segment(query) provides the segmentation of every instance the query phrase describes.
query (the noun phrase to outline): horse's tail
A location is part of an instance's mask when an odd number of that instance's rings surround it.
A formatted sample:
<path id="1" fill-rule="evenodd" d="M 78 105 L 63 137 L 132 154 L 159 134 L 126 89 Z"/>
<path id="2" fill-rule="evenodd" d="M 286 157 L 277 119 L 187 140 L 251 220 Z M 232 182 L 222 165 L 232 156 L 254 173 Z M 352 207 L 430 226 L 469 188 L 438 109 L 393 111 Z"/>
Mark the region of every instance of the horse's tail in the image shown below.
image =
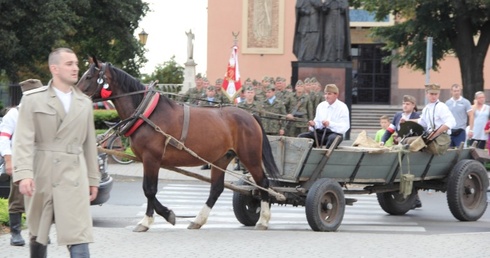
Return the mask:
<path id="1" fill-rule="evenodd" d="M 262 144 L 262 160 L 267 173 L 270 177 L 275 179 L 279 178 L 279 170 L 275 162 L 274 158 L 272 154 L 272 149 L 269 141 L 261 122 L 260 117 L 258 117 L 255 113 L 253 116 L 258 123 L 261 129 L 263 137 Z"/>

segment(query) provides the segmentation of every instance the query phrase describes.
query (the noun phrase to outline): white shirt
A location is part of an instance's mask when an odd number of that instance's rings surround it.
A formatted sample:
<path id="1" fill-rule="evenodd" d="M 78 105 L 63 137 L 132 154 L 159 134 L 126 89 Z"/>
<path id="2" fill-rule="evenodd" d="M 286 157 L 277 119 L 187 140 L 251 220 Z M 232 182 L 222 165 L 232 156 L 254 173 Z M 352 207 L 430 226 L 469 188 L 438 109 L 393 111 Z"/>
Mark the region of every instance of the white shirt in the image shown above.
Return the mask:
<path id="1" fill-rule="evenodd" d="M 438 100 L 434 103 L 429 103 L 422 111 L 421 117 L 418 119 L 418 123 L 421 124 L 428 133 L 432 132 L 433 130 L 437 130 L 440 126 L 445 125 L 449 128 L 448 133 L 450 135 L 450 130 L 456 126 L 456 121 L 452 113 L 449 109 L 446 104 Z"/>
<path id="2" fill-rule="evenodd" d="M 336 133 L 345 134 L 350 127 L 349 111 L 347 105 L 341 101 L 337 99 L 334 103 L 330 105 L 327 101 L 324 101 L 319 104 L 316 109 L 316 115 L 314 119 L 315 125 L 315 129 L 320 129 L 324 128 L 322 121 L 327 120 L 329 121 L 329 125 L 327 128 L 331 130 Z"/>
<path id="3" fill-rule="evenodd" d="M 12 141 L 12 137 L 16 127 L 19 112 L 18 108 L 13 107 L 15 108 L 11 108 L 3 118 L 1 123 L 0 124 L 0 155 L 3 156 L 8 155 L 12 155 L 12 151 L 11 147 Z"/>
<path id="4" fill-rule="evenodd" d="M 66 113 L 67 114 L 69 110 L 71 103 L 72 96 L 72 92 L 65 93 L 59 90 L 55 87 L 53 87 L 57 96 L 60 100 L 63 106 Z"/>

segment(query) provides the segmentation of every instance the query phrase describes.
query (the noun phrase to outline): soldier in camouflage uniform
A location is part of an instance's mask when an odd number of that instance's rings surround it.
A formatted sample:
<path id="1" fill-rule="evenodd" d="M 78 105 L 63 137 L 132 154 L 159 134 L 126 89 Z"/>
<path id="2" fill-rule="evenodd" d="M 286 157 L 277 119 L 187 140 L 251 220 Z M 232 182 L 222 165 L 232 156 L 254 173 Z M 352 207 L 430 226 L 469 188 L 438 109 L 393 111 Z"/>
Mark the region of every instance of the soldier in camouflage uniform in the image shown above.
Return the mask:
<path id="1" fill-rule="evenodd" d="M 284 129 L 284 125 L 283 116 L 278 115 L 286 115 L 286 109 L 283 102 L 275 96 L 275 88 L 273 85 L 269 85 L 266 91 L 266 100 L 262 104 L 262 109 L 264 114 L 262 118 L 262 121 L 265 132 L 269 135 L 284 135 L 285 130 Z"/>
<path id="2" fill-rule="evenodd" d="M 223 92 L 222 83 L 223 85 L 223 79 L 219 78 L 220 79 L 217 79 L 215 83 L 216 95 L 217 100 L 221 102 L 223 104 L 229 104 L 231 103 L 227 96 Z"/>
<path id="3" fill-rule="evenodd" d="M 291 137 L 295 137 L 299 135 L 299 134 L 308 130 L 308 125 L 306 121 L 313 120 L 313 107 L 308 95 L 305 92 L 305 88 L 304 83 L 300 80 L 298 80 L 295 86 L 295 93 L 290 97 L 291 103 L 291 107 L 286 118 L 288 119 L 286 129 L 286 135 Z"/>
<path id="4" fill-rule="evenodd" d="M 199 73 L 196 77 L 196 87 L 194 88 L 190 88 L 184 95 L 181 99 L 182 102 L 186 102 L 187 103 L 196 105 L 199 103 L 199 99 L 204 98 L 205 96 L 205 88 L 203 88 L 203 79 Z"/>
<path id="5" fill-rule="evenodd" d="M 264 95 L 271 82 L 271 78 L 270 78 L 267 76 L 266 76 L 262 79 L 261 84 L 262 90 L 264 91 Z"/>
<path id="6" fill-rule="evenodd" d="M 310 80 L 310 88 L 311 88 L 309 96 L 310 96 L 310 100 L 312 101 L 313 109 L 314 109 L 314 113 L 316 112 L 316 108 L 319 104 L 325 100 L 324 94 L 321 88 L 321 86 L 320 84 L 315 77 L 312 77 Z"/>
<path id="7" fill-rule="evenodd" d="M 261 103 L 266 99 L 265 95 L 265 91 L 263 90 L 261 85 L 258 81 L 254 80 L 252 82 L 253 87 L 255 91 L 255 95 L 254 99 L 260 103 Z"/>
<path id="8" fill-rule="evenodd" d="M 281 100 L 282 100 L 286 108 L 286 110 L 289 110 L 291 107 L 291 100 L 290 98 L 292 97 L 293 93 L 286 90 L 286 82 L 285 78 L 279 77 L 277 77 L 274 85 L 276 90 L 275 96 Z M 271 83 L 273 82 L 272 80 Z"/>
<path id="9" fill-rule="evenodd" d="M 214 86 L 208 86 L 206 89 L 206 98 L 199 100 L 199 106 L 218 106 L 222 103 L 220 101 L 216 96 L 216 90 Z"/>
<path id="10" fill-rule="evenodd" d="M 238 104 L 237 106 L 253 114 L 260 115 L 261 106 L 260 102 L 259 102 L 254 99 L 255 95 L 255 90 L 250 86 L 246 88 L 245 89 L 245 100 L 239 103 Z"/>
<path id="11" fill-rule="evenodd" d="M 260 112 L 262 108 L 261 103 L 255 100 L 255 89 L 251 86 L 246 86 L 245 88 L 241 88 L 244 90 L 245 99 L 237 104 L 237 107 L 243 109 L 252 114 L 255 114 L 260 116 Z M 235 171 L 238 171 L 242 169 L 241 165 L 240 167 L 240 162 L 238 158 L 235 158 L 235 162 L 236 164 L 234 168 Z"/>

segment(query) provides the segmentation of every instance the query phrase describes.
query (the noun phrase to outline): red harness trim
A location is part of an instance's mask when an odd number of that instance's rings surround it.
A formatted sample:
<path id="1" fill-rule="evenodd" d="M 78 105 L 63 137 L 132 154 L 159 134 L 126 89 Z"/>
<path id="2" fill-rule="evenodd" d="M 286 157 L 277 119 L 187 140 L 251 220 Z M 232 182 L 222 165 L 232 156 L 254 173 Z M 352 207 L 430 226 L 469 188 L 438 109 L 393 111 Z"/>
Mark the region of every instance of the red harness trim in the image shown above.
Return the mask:
<path id="1" fill-rule="evenodd" d="M 142 115 L 147 118 L 150 116 L 155 109 L 159 100 L 160 96 L 160 94 L 155 94 L 151 102 L 146 109 Z M 129 129 L 130 130 L 123 135 L 127 137 L 128 137 L 134 133 L 144 121 L 140 118 L 135 122 L 135 124 Z"/>
<path id="2" fill-rule="evenodd" d="M 5 132 L 1 132 L 0 135 L 0 137 L 3 136 L 10 138 L 12 137 L 12 134 L 7 133 Z"/>

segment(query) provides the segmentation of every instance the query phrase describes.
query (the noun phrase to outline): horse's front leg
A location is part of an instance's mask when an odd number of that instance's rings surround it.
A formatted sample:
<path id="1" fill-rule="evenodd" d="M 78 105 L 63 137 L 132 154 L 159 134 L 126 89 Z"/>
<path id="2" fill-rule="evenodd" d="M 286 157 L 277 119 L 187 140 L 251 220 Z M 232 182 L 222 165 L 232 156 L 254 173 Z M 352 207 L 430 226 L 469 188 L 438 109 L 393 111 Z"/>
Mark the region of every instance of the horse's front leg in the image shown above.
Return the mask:
<path id="1" fill-rule="evenodd" d="M 144 217 L 137 225 L 133 231 L 136 232 L 144 232 L 148 231 L 150 227 L 154 220 L 153 216 L 154 210 L 158 214 L 165 218 L 167 221 L 173 225 L 175 225 L 175 216 L 174 212 L 161 204 L 156 197 L 158 189 L 158 178 L 159 168 L 151 170 L 147 169 L 145 165 L 143 181 L 143 187 L 144 193 L 147 199 L 147 209 Z"/>
<path id="2" fill-rule="evenodd" d="M 211 167 L 211 183 L 210 194 L 205 204 L 199 213 L 194 220 L 194 221 L 189 224 L 188 229 L 199 229 L 206 223 L 209 216 L 211 210 L 220 196 L 224 189 L 224 180 L 225 174 L 214 167 Z"/>
<path id="3" fill-rule="evenodd" d="M 260 230 L 266 230 L 268 229 L 269 221 L 271 217 L 270 206 L 270 197 L 268 192 L 263 190 L 260 190 L 261 201 L 260 216 L 255 226 L 255 229 Z M 264 176 L 260 184 L 261 187 L 268 188 L 269 186 L 269 182 L 267 178 L 265 177 Z"/>

